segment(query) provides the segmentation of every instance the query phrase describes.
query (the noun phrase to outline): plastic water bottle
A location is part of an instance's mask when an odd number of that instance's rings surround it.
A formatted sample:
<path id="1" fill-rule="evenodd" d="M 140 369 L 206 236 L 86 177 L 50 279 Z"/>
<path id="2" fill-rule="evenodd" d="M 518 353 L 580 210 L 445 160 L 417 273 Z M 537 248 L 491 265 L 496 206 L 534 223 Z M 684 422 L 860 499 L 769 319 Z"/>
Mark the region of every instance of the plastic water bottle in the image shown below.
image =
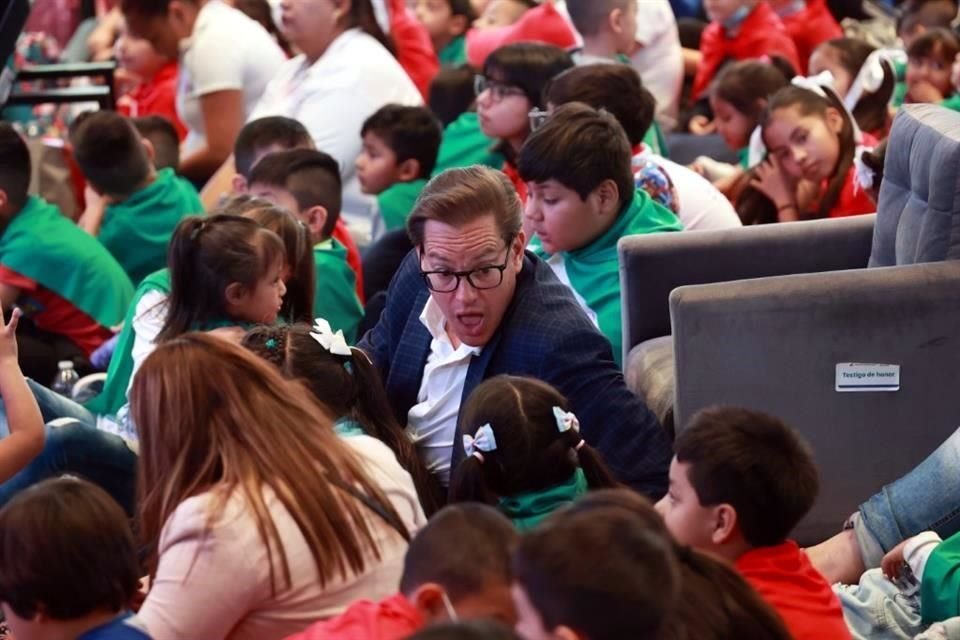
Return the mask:
<path id="1" fill-rule="evenodd" d="M 71 396 L 74 386 L 79 380 L 79 376 L 71 360 L 58 361 L 58 373 L 51 386 L 53 391 L 67 398 L 71 398 Z"/>

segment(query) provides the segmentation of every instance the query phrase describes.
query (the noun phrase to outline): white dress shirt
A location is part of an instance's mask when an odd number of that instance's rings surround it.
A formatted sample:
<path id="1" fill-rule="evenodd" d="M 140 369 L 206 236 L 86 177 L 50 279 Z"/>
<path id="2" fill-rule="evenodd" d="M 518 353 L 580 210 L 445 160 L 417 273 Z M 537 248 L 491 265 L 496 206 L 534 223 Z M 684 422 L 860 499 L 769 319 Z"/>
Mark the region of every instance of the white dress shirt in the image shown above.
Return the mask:
<path id="1" fill-rule="evenodd" d="M 450 465 L 458 417 L 467 374 L 473 356 L 481 354 L 482 349 L 461 343 L 459 347 L 454 347 L 445 329 L 446 321 L 441 310 L 431 295 L 418 319 L 432 335 L 430 350 L 417 397 L 417 403 L 408 411 L 408 430 L 421 458 L 431 473 L 436 475 L 445 486 L 449 485 L 451 470 Z"/>

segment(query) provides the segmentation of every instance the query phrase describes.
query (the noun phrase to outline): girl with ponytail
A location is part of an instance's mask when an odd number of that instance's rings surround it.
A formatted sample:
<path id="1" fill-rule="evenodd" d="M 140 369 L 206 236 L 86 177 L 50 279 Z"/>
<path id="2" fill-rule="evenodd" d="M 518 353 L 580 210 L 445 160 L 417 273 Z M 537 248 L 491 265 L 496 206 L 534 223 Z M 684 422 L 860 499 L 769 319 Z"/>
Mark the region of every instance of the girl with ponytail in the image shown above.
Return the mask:
<path id="1" fill-rule="evenodd" d="M 303 324 L 288 326 L 258 326 L 247 332 L 242 341 L 243 346 L 277 367 L 285 378 L 301 380 L 334 420 L 334 430 L 343 437 L 366 436 L 379 440 L 391 450 L 400 464 L 412 477 L 425 512 L 429 516 L 441 506 L 442 501 L 438 485 L 433 484 L 411 441 L 392 413 L 378 372 L 363 351 L 346 344 L 341 331 L 332 332 L 326 320 L 317 319 L 313 328 Z"/>
<path id="2" fill-rule="evenodd" d="M 794 84 L 781 89 L 770 99 L 762 123 L 762 140 L 767 152 L 766 160 L 755 168 L 751 185 L 770 200 L 776 211 L 776 219 L 781 222 L 806 219 L 847 216 L 873 212 L 877 209 L 866 192 L 857 186 L 855 162 L 864 149 L 875 146 L 875 139 L 861 132 L 843 103 L 830 86 L 832 78 L 820 77 L 794 80 Z"/>
<path id="3" fill-rule="evenodd" d="M 501 375 L 485 380 L 471 394 L 460 414 L 460 427 L 466 456 L 453 472 L 449 494 L 449 502 L 478 501 L 496 505 L 521 531 L 532 528 L 557 509 L 572 502 L 590 490 L 618 486 L 597 451 L 581 438 L 576 416 L 570 412 L 567 399 L 549 384 L 530 378 Z"/>

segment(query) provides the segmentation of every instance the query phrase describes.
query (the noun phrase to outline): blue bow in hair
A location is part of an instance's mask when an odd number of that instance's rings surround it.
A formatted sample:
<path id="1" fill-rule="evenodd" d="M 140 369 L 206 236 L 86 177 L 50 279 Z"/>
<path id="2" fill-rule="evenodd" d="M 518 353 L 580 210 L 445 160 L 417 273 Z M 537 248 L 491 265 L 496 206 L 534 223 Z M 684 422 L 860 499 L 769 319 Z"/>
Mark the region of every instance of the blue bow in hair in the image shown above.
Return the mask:
<path id="1" fill-rule="evenodd" d="M 463 435 L 463 446 L 467 456 L 475 456 L 483 463 L 483 453 L 487 453 L 497 450 L 497 445 L 493 430 L 490 424 L 488 423 L 483 425 L 479 428 L 474 436 L 467 434 Z"/>

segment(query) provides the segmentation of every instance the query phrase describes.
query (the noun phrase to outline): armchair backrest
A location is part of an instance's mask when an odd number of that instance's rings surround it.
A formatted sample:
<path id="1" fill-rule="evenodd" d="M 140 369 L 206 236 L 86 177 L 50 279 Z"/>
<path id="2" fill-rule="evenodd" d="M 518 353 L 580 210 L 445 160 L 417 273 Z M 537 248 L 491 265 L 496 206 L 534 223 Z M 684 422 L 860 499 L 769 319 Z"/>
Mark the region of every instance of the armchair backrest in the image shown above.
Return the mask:
<path id="1" fill-rule="evenodd" d="M 902 265 L 960 259 L 960 114 L 934 104 L 911 104 L 903 107 L 895 119 L 887 145 L 883 180 L 879 194 L 878 211 L 869 266 L 873 267 Z"/>

